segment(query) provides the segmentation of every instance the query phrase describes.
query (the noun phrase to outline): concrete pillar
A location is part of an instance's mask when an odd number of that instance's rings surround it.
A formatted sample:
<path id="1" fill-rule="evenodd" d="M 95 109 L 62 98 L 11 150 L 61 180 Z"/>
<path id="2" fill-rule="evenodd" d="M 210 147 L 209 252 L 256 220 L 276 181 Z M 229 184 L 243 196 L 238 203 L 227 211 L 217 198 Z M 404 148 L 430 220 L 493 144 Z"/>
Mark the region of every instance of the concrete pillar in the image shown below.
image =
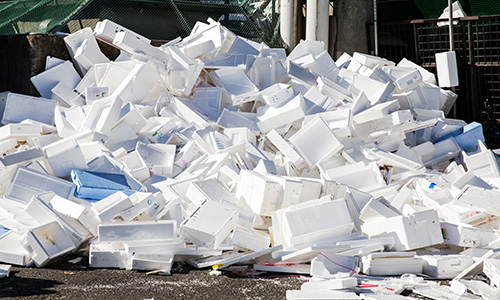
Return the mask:
<path id="1" fill-rule="evenodd" d="M 334 54 L 334 58 L 337 59 L 342 53 L 346 52 L 352 55 L 353 52 L 359 52 L 368 53 L 367 22 L 373 21 L 373 4 L 372 0 L 334 0 L 334 15 L 336 16 L 337 24 L 337 33 Z"/>
<path id="2" fill-rule="evenodd" d="M 325 45 L 325 49 L 328 50 L 329 40 L 329 0 L 307 0 L 306 10 L 307 8 L 306 17 L 306 40 L 323 41 Z"/>
<path id="3" fill-rule="evenodd" d="M 286 46 L 285 47 L 291 51 L 292 38 L 293 24 L 293 18 L 294 0 L 280 0 L 280 33 L 283 40 Z"/>

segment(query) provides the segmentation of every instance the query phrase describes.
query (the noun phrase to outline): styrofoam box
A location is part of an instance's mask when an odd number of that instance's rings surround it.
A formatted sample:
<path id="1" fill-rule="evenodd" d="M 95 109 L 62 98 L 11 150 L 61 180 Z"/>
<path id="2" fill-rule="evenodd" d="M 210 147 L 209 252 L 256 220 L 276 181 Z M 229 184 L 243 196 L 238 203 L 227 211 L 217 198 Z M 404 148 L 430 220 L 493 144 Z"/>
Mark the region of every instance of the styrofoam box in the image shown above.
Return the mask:
<path id="1" fill-rule="evenodd" d="M 444 222 L 440 222 L 441 229 L 445 242 L 451 244 L 463 247 L 480 248 L 489 246 L 488 244 L 500 238 L 500 235 L 495 231 L 488 229 L 477 228 L 467 225 L 462 226 L 460 225 Z"/>
<path id="2" fill-rule="evenodd" d="M 217 125 L 227 129 L 227 128 L 244 127 L 249 128 L 247 129 L 253 130 L 255 126 L 255 122 L 253 120 L 246 117 L 242 114 L 237 112 L 234 112 L 225 108 L 224 108 L 221 113 L 218 120 L 217 121 Z"/>
<path id="3" fill-rule="evenodd" d="M 310 268 L 310 276 L 326 277 L 334 277 L 338 273 L 346 273 L 355 272 L 358 264 L 358 257 L 332 254 L 325 251 L 326 252 L 322 252 L 311 261 Z"/>
<path id="4" fill-rule="evenodd" d="M 478 140 L 484 143 L 485 141 L 482 125 L 477 122 L 473 122 L 468 124 L 463 127 L 463 132 L 458 135 L 454 137 L 455 140 L 465 152 L 473 149 L 478 146 Z"/>
<path id="5" fill-rule="evenodd" d="M 71 251 L 76 248 L 70 237 L 57 221 L 54 221 L 49 223 L 33 228 L 26 232 L 19 240 L 23 246 L 28 251 L 34 262 L 39 268 L 45 265 L 55 258 Z"/>
<path id="6" fill-rule="evenodd" d="M 0 119 L 3 118 L 3 114 L 4 112 L 7 99 L 8 96 L 10 92 L 6 92 L 8 91 L 0 93 Z"/>
<path id="7" fill-rule="evenodd" d="M 269 178 L 274 180 L 279 183 L 280 183 L 283 189 L 281 193 L 279 201 L 277 204 L 277 209 L 285 208 L 291 205 L 301 203 L 300 198 L 303 193 L 302 189 L 303 189 L 304 185 L 302 181 L 295 179 L 291 177 L 284 178 L 280 176 L 269 176 Z M 319 197 L 313 197 L 310 199 L 315 199 Z"/>
<path id="8" fill-rule="evenodd" d="M 5 195 L 7 198 L 15 200 L 22 203 L 28 203 L 31 199 L 33 195 L 44 192 L 51 191 L 55 192 L 57 195 L 68 199 L 72 197 L 76 187 L 73 183 L 48 175 L 40 173 L 24 167 L 18 167 L 10 182 Z"/>
<path id="9" fill-rule="evenodd" d="M 406 91 L 410 90 L 415 87 L 421 83 L 422 83 L 423 79 L 419 71 L 415 70 L 415 71 L 411 72 L 406 75 L 399 78 L 395 81 L 396 84 L 398 89 L 402 91 Z"/>
<path id="10" fill-rule="evenodd" d="M 269 105 L 274 106 L 278 106 L 289 100 L 294 96 L 294 92 L 292 86 L 280 83 L 278 83 L 269 87 L 262 91 L 261 95 L 265 102 Z"/>
<path id="11" fill-rule="evenodd" d="M 0 154 L 2 154 L 2 155 L 10 153 L 18 146 L 17 141 L 15 138 L 6 138 L 8 139 L 4 139 L 0 140 Z"/>
<path id="12" fill-rule="evenodd" d="M 368 122 L 373 121 L 387 117 L 392 113 L 398 110 L 400 107 L 398 100 L 392 100 L 383 103 L 377 104 L 357 114 L 353 117 L 353 121 L 359 124 Z"/>
<path id="13" fill-rule="evenodd" d="M 281 245 L 277 246 L 271 247 L 259 251 L 247 253 L 243 253 L 235 252 L 235 256 L 221 259 L 215 264 L 211 266 L 218 269 L 226 268 L 232 265 L 240 263 L 249 262 L 260 257 L 264 257 L 272 252 L 282 250 L 282 246 Z"/>
<path id="14" fill-rule="evenodd" d="M 338 68 L 335 64 L 333 59 L 326 50 L 319 54 L 314 57 L 315 63 L 307 67 L 310 69 L 310 70 L 319 75 L 327 78 L 331 80 L 335 80 L 340 70 Z"/>
<path id="15" fill-rule="evenodd" d="M 43 152 L 40 149 L 36 148 L 32 148 L 20 152 L 16 152 L 2 157 L 0 157 L 0 161 L 3 165 L 5 167 L 11 166 L 20 163 L 26 163 L 35 160 L 44 156 Z M 16 144 L 17 146 L 17 141 Z"/>
<path id="16" fill-rule="evenodd" d="M 401 275 L 407 273 L 417 274 L 422 273 L 423 263 L 423 259 L 415 256 L 416 252 L 390 252 L 386 253 L 370 254 L 362 258 L 362 269 L 364 274 L 371 276 Z"/>
<path id="17" fill-rule="evenodd" d="M 128 31 L 120 31 L 122 32 L 117 32 L 113 40 L 113 45 L 126 52 L 130 54 L 139 54 L 143 57 L 146 56 L 149 60 L 157 62 L 161 64 L 166 64 L 171 58 L 170 53 L 163 52 L 159 48 L 151 46 L 149 43 L 137 38 L 134 34 Z M 129 62 L 135 63 L 132 59 Z M 181 81 L 181 78 L 177 78 L 177 80 Z"/>
<path id="18" fill-rule="evenodd" d="M 186 195 L 195 205 L 200 205 L 205 200 L 209 200 L 218 202 L 222 202 L 227 201 L 231 203 L 236 204 L 239 202 L 233 193 L 229 192 L 218 180 L 214 179 L 204 180 L 205 181 L 194 182 L 190 183 Z"/>
<path id="19" fill-rule="evenodd" d="M 173 253 L 177 250 L 182 249 L 186 249 L 186 242 L 178 238 L 175 238 L 170 240 L 158 242 L 152 242 L 150 243 L 142 241 L 138 242 L 133 241 L 125 243 L 125 248 L 129 253 L 140 254 L 148 254 L 169 253 Z"/>
<path id="20" fill-rule="evenodd" d="M 121 212 L 133 206 L 133 204 L 128 196 L 122 192 L 118 191 L 103 199 L 97 202 L 93 203 L 92 209 L 96 216 L 100 219 L 102 223 L 109 221 Z"/>
<path id="21" fill-rule="evenodd" d="M 252 144 L 255 145 L 257 144 L 255 135 L 249 128 L 245 127 L 235 127 L 231 128 L 225 128 L 224 130 L 224 134 L 232 139 L 234 145 L 240 144 L 241 143 L 245 141 L 247 141 Z"/>
<path id="22" fill-rule="evenodd" d="M 67 199 L 55 195 L 50 201 L 50 206 L 55 212 L 73 219 L 77 220 L 94 235 L 97 236 L 97 228 L 99 221 L 96 215 L 92 212 L 90 208 Z"/>
<path id="23" fill-rule="evenodd" d="M 240 173 L 240 180 L 238 186 L 237 185 L 236 197 L 245 201 L 250 207 L 254 213 L 264 216 L 270 216 L 271 214 L 276 208 L 282 189 L 281 185 L 277 182 L 270 180 L 262 174 L 252 171 L 242 170 Z"/>
<path id="24" fill-rule="evenodd" d="M 383 58 L 376 56 L 369 55 L 364 53 L 354 52 L 353 54 L 353 58 L 364 65 L 369 68 L 373 68 L 377 66 L 377 65 L 384 66 L 395 66 L 395 63 L 384 58 Z"/>
<path id="25" fill-rule="evenodd" d="M 108 63 L 109 59 L 101 52 L 93 35 L 83 41 L 73 56 L 74 61 L 82 66 L 88 68 L 83 71 L 85 72 L 95 64 L 100 63 Z"/>
<path id="26" fill-rule="evenodd" d="M 75 196 L 84 199 L 101 200 L 119 191 L 126 193 L 129 195 L 132 193 L 131 188 L 128 184 L 126 176 L 119 174 L 95 172 L 89 172 L 76 169 L 75 170 L 71 170 L 70 179 L 77 187 L 75 192 Z"/>
<path id="27" fill-rule="evenodd" d="M 133 257 L 132 260 L 132 264 L 131 268 L 135 270 L 159 270 L 164 271 L 164 273 L 170 274 L 170 272 L 173 262 L 174 255 L 168 255 L 167 257 L 163 257 L 160 259 L 147 258 L 143 258 Z"/>
<path id="28" fill-rule="evenodd" d="M 150 63 L 144 64 L 136 64 L 131 72 L 127 76 L 124 80 L 116 89 L 113 93 L 113 95 L 118 95 L 125 102 L 138 103 L 144 99 L 149 92 L 155 85 L 158 80 L 160 80 L 159 74 L 155 70 L 154 64 Z"/>
<path id="29" fill-rule="evenodd" d="M 280 107 L 268 107 L 266 111 L 262 115 L 258 116 L 258 127 L 261 132 L 268 132 L 273 129 L 282 127 L 301 119 L 305 116 L 304 109 L 305 111 L 305 103 L 301 93 L 299 94 Z"/>
<path id="30" fill-rule="evenodd" d="M 198 88 L 194 89 L 194 93 L 193 96 L 195 104 L 202 110 L 204 114 L 208 116 L 212 121 L 216 121 L 219 116 L 221 108 L 221 97 L 222 93 L 221 88 L 215 87 L 208 87 L 206 88 Z"/>
<path id="31" fill-rule="evenodd" d="M 148 44 L 150 43 L 150 40 L 118 24 L 107 19 L 97 23 L 94 31 L 94 35 L 98 38 L 108 43 L 112 43 L 117 32 L 126 31 L 133 35 L 136 38 Z"/>
<path id="32" fill-rule="evenodd" d="M 93 101 L 90 109 L 87 115 L 87 119 L 86 123 L 90 129 L 94 129 L 102 134 L 109 135 L 112 128 L 120 118 L 120 108 L 123 106 L 124 102 L 119 96 L 115 95 L 114 96 L 106 97 L 98 100 Z"/>
<path id="33" fill-rule="evenodd" d="M 249 73 L 250 78 L 256 85 L 260 90 L 267 88 L 276 83 L 283 81 L 288 75 L 285 68 L 283 64 L 271 57 L 257 57 L 250 68 Z"/>
<path id="34" fill-rule="evenodd" d="M 449 87 L 458 86 L 459 82 L 457 64 L 456 56 L 455 51 L 447 51 L 449 52 L 436 53 L 435 55 L 437 72 L 439 85 L 441 87 Z"/>
<path id="35" fill-rule="evenodd" d="M 149 193 L 136 192 L 129 197 L 134 204 L 134 206 L 120 213 L 120 217 L 127 221 L 143 221 L 155 219 L 153 216 L 166 206 L 166 201 L 161 192 L 156 192 L 155 194 Z"/>
<path id="36" fill-rule="evenodd" d="M 0 236 L 0 261 L 5 263 L 23 266 L 25 266 L 31 262 L 31 258 L 26 250 L 19 241 L 20 235 L 12 231 L 10 231 Z"/>
<path id="37" fill-rule="evenodd" d="M 364 92 L 369 99 L 371 105 L 386 102 L 392 93 L 395 87 L 395 85 L 391 82 L 384 83 L 373 79 L 368 78 L 357 73 L 353 78 L 353 83 L 351 87 L 356 93 Z"/>
<path id="38" fill-rule="evenodd" d="M 367 300 L 407 300 L 408 298 L 412 299 L 416 299 L 415 298 L 398 295 L 397 293 L 401 292 L 405 289 L 403 285 L 395 285 L 396 289 L 392 288 L 388 288 L 393 293 L 387 294 L 383 293 L 378 293 L 374 292 L 360 293 L 360 299 Z M 383 290 L 387 288 L 380 286 L 379 285 L 378 290 L 376 286 L 375 289 L 378 291 Z M 401 290 L 397 289 L 401 286 Z M 366 290 L 370 290 L 370 288 L 367 288 Z M 362 289 L 363 292 L 365 291 L 365 289 Z"/>
<path id="39" fill-rule="evenodd" d="M 57 103 L 55 100 L 51 100 L 44 98 L 40 98 L 24 95 L 12 93 L 9 93 L 6 100 L 5 109 L 2 120 L 2 124 L 13 123 L 18 123 L 26 119 L 29 119 L 50 125 L 54 124 L 54 110 Z"/>
<path id="40" fill-rule="evenodd" d="M 0 139 L 12 138 L 16 138 L 17 141 L 26 141 L 30 137 L 40 137 L 43 133 L 42 123 L 17 123 L 15 124 L 8 124 L 0 127 Z"/>
<path id="41" fill-rule="evenodd" d="M 212 72 L 214 79 L 218 81 L 226 90 L 230 94 L 232 95 L 233 105 L 237 105 L 249 100 L 251 100 L 254 94 L 257 95 L 259 94 L 259 90 L 246 74 L 243 70 L 235 69 L 220 69 Z"/>
<path id="42" fill-rule="evenodd" d="M 367 165 L 363 162 L 355 162 L 357 163 L 348 164 L 330 169 L 325 171 L 324 176 L 327 180 L 332 180 L 363 191 L 370 191 L 385 186 L 386 183 L 376 163 L 372 162 Z"/>
<path id="43" fill-rule="evenodd" d="M 346 278 L 339 278 L 324 280 L 309 281 L 301 285 L 301 290 L 305 291 L 332 290 L 352 288 L 358 285 L 358 281 L 356 277 L 350 277 Z"/>
<path id="44" fill-rule="evenodd" d="M 379 199 L 371 199 L 361 210 L 359 216 L 360 220 L 364 222 L 375 221 L 379 219 L 383 219 L 397 216 L 402 214 L 400 212 L 389 204 L 378 200 Z"/>
<path id="45" fill-rule="evenodd" d="M 303 158 L 296 152 L 294 148 L 285 141 L 277 132 L 273 129 L 267 134 L 267 138 L 278 148 L 278 150 L 290 160 L 292 164 L 294 164 L 297 168 L 302 169 L 305 167 L 305 163 Z"/>
<path id="46" fill-rule="evenodd" d="M 237 226 L 232 235 L 232 241 L 234 245 L 248 249 L 254 251 L 259 251 L 267 248 L 270 244 L 270 239 L 269 235 L 253 230 L 248 230 L 241 226 Z"/>
<path id="47" fill-rule="evenodd" d="M 490 189 L 486 189 L 479 187 L 471 185 L 466 185 L 456 197 L 453 203 L 457 205 L 479 211 L 483 211 L 496 216 L 500 216 L 500 192 L 495 190 Z"/>
<path id="48" fill-rule="evenodd" d="M 48 222 L 57 221 L 71 238 L 75 246 L 79 246 L 81 242 L 89 236 L 89 232 L 77 221 L 69 218 L 64 219 L 59 215 L 53 211 L 48 204 L 55 194 L 52 191 L 47 193 L 34 195 L 31 201 L 26 205 L 25 210 L 34 219 L 41 224 L 50 223 Z"/>
<path id="49" fill-rule="evenodd" d="M 80 74 L 85 74 L 94 64 L 99 63 L 105 63 L 110 61 L 102 54 L 96 41 L 91 28 L 87 27 L 65 37 L 64 40 L 70 54 L 73 58 L 76 66 L 79 70 Z M 75 55 L 78 53 L 80 55 Z M 58 63 L 65 62 L 63 61 Z"/>
<path id="50" fill-rule="evenodd" d="M 210 254 L 206 255 L 201 254 L 196 256 L 200 256 L 202 257 L 189 259 L 187 263 L 197 268 L 212 267 L 219 266 L 221 262 L 227 261 L 227 260 L 235 258 L 238 259 L 245 255 L 236 251 L 227 251 L 222 254 L 222 250 L 218 250 L 221 252 L 215 255 Z M 202 251 L 203 252 L 208 250 L 199 250 L 194 252 Z M 214 250 L 209 250 L 212 252 Z"/>
<path id="51" fill-rule="evenodd" d="M 159 221 L 146 221 L 124 222 L 109 223 L 98 225 L 98 234 L 99 242 L 131 241 L 142 241 L 165 240 L 174 238 L 176 234 L 176 222 L 172 220 L 163 220 Z"/>
<path id="52" fill-rule="evenodd" d="M 500 287 L 500 259 L 486 259 L 484 262 L 483 267 L 483 271 L 490 280 L 490 284 L 495 287 L 498 288 Z"/>
<path id="53" fill-rule="evenodd" d="M 324 159 L 332 156 L 337 153 L 343 148 L 343 144 L 341 143 L 323 120 L 319 117 L 309 122 L 289 139 L 290 143 L 294 146 L 298 153 L 302 156 L 309 167 L 311 168 Z"/>
<path id="54" fill-rule="evenodd" d="M 126 252 L 122 243 L 106 243 L 94 242 L 90 245 L 89 256 L 89 267 L 94 268 L 110 268 L 131 269 L 131 263 L 133 255 L 134 254 Z"/>
<path id="55" fill-rule="evenodd" d="M 157 144 L 153 144 L 137 143 L 136 149 L 142 157 L 148 166 L 150 166 L 152 170 L 155 175 L 164 176 L 171 176 L 172 174 L 175 155 L 175 145 Z"/>
<path id="56" fill-rule="evenodd" d="M 53 143 L 58 145 L 54 147 L 51 147 L 52 149 L 58 147 L 60 151 L 49 156 L 48 152 L 50 151 L 46 150 L 47 156 L 47 160 L 54 175 L 58 177 L 66 177 L 70 176 L 71 170 L 76 169 L 83 170 L 87 169 L 87 164 L 81 149 L 76 140 L 72 139 L 64 139 Z"/>
<path id="57" fill-rule="evenodd" d="M 464 255 L 442 255 L 436 254 L 438 255 L 419 255 L 423 260 L 423 270 L 424 274 L 431 276 L 432 278 L 443 279 L 451 279 L 470 266 L 474 263 L 473 257 Z"/>
<path id="58" fill-rule="evenodd" d="M 326 96 L 328 96 L 330 101 L 327 100 L 323 106 L 325 108 L 329 108 L 333 109 L 335 105 L 343 105 L 343 103 L 349 102 L 353 101 L 351 93 L 347 90 L 348 86 L 343 86 L 335 82 L 331 81 L 324 77 L 320 77 L 317 79 L 318 83 L 318 90 Z M 341 71 L 341 72 L 346 69 L 342 69 Z"/>
<path id="59" fill-rule="evenodd" d="M 414 68 L 418 70 L 422 76 L 425 82 L 427 82 L 431 84 L 436 84 L 435 75 L 418 65 L 412 62 L 405 58 L 403 58 L 397 65 L 398 67 L 409 68 Z"/>
<path id="60" fill-rule="evenodd" d="M 462 150 L 462 149 L 455 140 L 454 138 L 449 138 L 434 144 L 435 150 L 431 160 L 425 163 L 426 167 L 430 167 L 447 161 L 458 156 Z"/>
<path id="61" fill-rule="evenodd" d="M 149 178 L 152 175 L 149 173 L 149 169 L 143 159 L 137 151 L 129 153 L 122 157 L 120 157 L 119 161 L 122 162 L 126 169 L 129 170 L 133 177 L 142 182 Z"/>
<path id="62" fill-rule="evenodd" d="M 10 276 L 10 272 L 13 266 L 5 264 L 0 264 L 0 278 L 3 277 L 8 277 Z"/>
<path id="63" fill-rule="evenodd" d="M 311 300 L 316 299 L 314 300 L 345 299 L 355 299 L 359 300 L 360 298 L 354 291 L 348 290 L 306 290 L 308 291 L 300 290 L 286 290 L 286 300 Z"/>
<path id="64" fill-rule="evenodd" d="M 183 237 L 191 241 L 197 245 L 207 247 L 211 249 L 217 249 L 227 237 L 232 230 L 236 227 L 238 220 L 238 209 L 224 204 L 208 200 L 206 200 L 180 225 L 180 232 Z"/>
<path id="65" fill-rule="evenodd" d="M 443 237 L 441 233 L 441 229 L 437 212 L 432 210 L 417 212 L 407 216 L 399 216 L 377 221 L 365 223 L 361 226 L 361 231 L 369 236 L 382 235 L 395 235 L 396 241 L 395 245 L 389 249 L 397 251 L 411 250 L 442 243 L 443 241 Z"/>
<path id="66" fill-rule="evenodd" d="M 291 206 L 285 209 L 277 211 L 278 220 L 284 241 L 286 246 L 300 244 L 311 243 L 338 236 L 346 235 L 351 233 L 354 226 L 353 222 L 348 210 L 347 204 L 345 199 L 332 200 L 330 196 Z"/>
<path id="67" fill-rule="evenodd" d="M 210 121 L 210 120 L 192 100 L 176 97 L 174 99 L 177 114 L 182 118 L 188 122 L 194 123 L 200 128 L 205 127 L 206 123 Z M 224 113 L 228 109 L 224 109 L 221 114 L 220 119 Z"/>
<path id="68" fill-rule="evenodd" d="M 33 84 L 43 98 L 52 99 L 52 90 L 57 84 L 61 82 L 70 88 L 74 88 L 77 86 L 81 79 L 79 75 L 73 66 L 72 62 L 66 61 L 65 62 L 45 71 L 34 76 L 30 79 Z"/>
<path id="69" fill-rule="evenodd" d="M 468 156 L 469 155 L 464 155 L 464 162 L 466 165 L 468 170 L 473 172 L 476 176 L 483 177 L 493 177 L 500 178 L 500 170 L 495 158 L 495 156 L 492 151 L 484 149 L 482 152 Z"/>
<path id="70" fill-rule="evenodd" d="M 317 84 L 317 80 L 318 76 L 314 74 L 305 68 L 289 60 L 288 63 L 287 67 L 289 74 L 289 76 L 305 83 L 312 86 L 316 86 Z"/>
<path id="71" fill-rule="evenodd" d="M 197 22 L 194 27 L 189 36 L 183 39 L 178 45 L 182 48 L 184 53 L 188 56 L 193 59 L 209 52 L 217 48 L 222 47 L 223 41 L 222 31 L 221 26 L 218 22 L 211 23 L 210 25 L 202 24 L 201 22 Z"/>
<path id="72" fill-rule="evenodd" d="M 269 263 L 264 262 L 253 265 L 253 269 L 257 271 L 274 272 L 280 273 L 297 274 L 302 274 L 309 275 L 310 271 L 310 267 L 308 264 L 296 263 L 282 263 L 284 264 L 276 263 Z"/>

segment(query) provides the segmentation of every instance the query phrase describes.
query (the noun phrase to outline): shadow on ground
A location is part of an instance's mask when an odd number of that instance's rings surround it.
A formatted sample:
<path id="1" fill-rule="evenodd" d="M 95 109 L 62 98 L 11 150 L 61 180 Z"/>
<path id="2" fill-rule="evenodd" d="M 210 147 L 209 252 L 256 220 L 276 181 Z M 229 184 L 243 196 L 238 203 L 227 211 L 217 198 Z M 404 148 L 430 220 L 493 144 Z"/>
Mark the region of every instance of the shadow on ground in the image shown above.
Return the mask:
<path id="1" fill-rule="evenodd" d="M 54 287 L 62 284 L 62 282 L 54 280 L 38 278 L 20 277 L 18 275 L 19 272 L 11 272 L 10 277 L 6 278 L 0 280 L 0 298 L 11 297 L 25 297 L 37 295 L 49 295 L 57 293 L 55 292 Z"/>

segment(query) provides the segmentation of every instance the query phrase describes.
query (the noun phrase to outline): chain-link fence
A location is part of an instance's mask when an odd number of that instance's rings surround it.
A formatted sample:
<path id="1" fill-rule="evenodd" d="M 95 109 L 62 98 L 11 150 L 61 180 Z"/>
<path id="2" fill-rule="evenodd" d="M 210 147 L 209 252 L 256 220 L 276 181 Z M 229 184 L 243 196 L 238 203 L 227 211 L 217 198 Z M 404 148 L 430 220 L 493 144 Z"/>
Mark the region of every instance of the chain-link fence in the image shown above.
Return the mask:
<path id="1" fill-rule="evenodd" d="M 20 0 L 18 1 L 0 1 L 0 34 L 46 33 L 61 32 L 72 33 L 84 27 L 94 27 L 99 20 L 109 19 L 143 35 L 153 40 L 166 41 L 179 37 L 187 36 L 197 21 L 206 22 L 208 18 L 214 19 L 235 33 L 258 42 L 263 42 L 274 47 L 280 47 L 282 43 L 279 33 L 279 15 L 277 11 L 278 0 L 266 0 L 262 1 L 250 0 L 200 0 L 196 1 L 180 0 L 49 0 L 40 1 Z"/>

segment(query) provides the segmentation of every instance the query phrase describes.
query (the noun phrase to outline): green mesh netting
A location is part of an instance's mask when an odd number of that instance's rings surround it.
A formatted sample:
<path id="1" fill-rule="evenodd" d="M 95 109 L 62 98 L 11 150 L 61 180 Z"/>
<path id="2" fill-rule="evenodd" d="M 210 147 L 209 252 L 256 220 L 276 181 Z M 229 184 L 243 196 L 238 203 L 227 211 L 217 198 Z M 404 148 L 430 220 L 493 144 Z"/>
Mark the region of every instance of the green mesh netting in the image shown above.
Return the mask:
<path id="1" fill-rule="evenodd" d="M 61 0 L 57 1 L 43 0 L 41 1 L 4 1 L 0 2 L 0 34 L 15 34 L 35 32 L 48 32 L 55 25 L 63 21 L 85 1 L 79 0 Z"/>
<path id="2" fill-rule="evenodd" d="M 71 33 L 85 27 L 94 27 L 99 20 L 109 19 L 143 35 L 153 40 L 166 41 L 179 37 L 187 36 L 197 21 L 206 22 L 208 18 L 214 19 L 235 33 L 258 42 L 264 42 L 272 46 L 281 46 L 282 42 L 278 32 L 279 16 L 276 10 L 278 0 L 266 0 L 262 1 L 250 0 L 199 0 L 195 1 L 181 0 L 51 0 L 40 1 L 21 0 L 17 1 L 0 1 L 0 34 L 46 33 L 59 32 Z"/>

